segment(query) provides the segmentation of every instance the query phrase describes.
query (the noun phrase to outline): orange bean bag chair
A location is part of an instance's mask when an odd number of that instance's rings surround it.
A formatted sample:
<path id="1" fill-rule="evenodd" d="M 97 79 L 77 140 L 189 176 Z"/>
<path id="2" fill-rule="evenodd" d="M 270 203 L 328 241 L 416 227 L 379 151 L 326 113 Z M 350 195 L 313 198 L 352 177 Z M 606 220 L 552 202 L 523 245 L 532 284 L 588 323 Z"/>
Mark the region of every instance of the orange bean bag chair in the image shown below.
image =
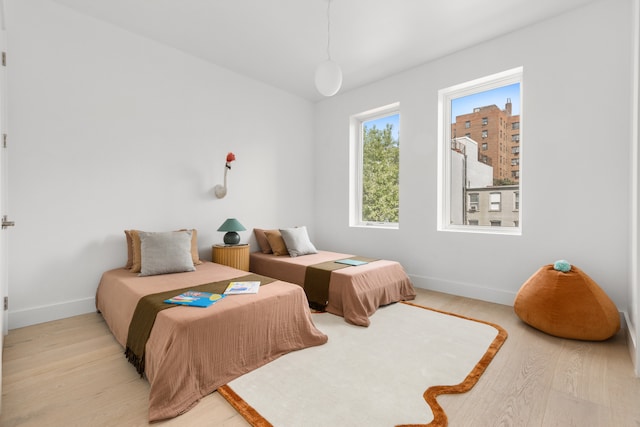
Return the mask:
<path id="1" fill-rule="evenodd" d="M 514 311 L 521 320 L 533 327 L 554 336 L 579 340 L 600 341 L 608 339 L 620 330 L 620 320 L 617 308 L 608 296 L 588 275 L 578 268 L 563 260 L 542 267 L 523 284 L 515 299 Z"/>

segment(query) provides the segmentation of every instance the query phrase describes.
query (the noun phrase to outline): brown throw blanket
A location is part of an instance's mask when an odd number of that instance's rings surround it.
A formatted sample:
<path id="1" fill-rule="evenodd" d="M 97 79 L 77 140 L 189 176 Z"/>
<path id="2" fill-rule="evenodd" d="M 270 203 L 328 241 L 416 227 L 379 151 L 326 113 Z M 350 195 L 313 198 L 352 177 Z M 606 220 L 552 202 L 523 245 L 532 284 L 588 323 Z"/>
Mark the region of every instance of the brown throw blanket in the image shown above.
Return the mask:
<path id="1" fill-rule="evenodd" d="M 128 361 L 133 364 L 142 378 L 145 368 L 145 360 L 144 356 L 146 344 L 149 337 L 158 312 L 170 308 L 177 307 L 179 305 L 164 303 L 164 300 L 168 299 L 190 290 L 202 292 L 207 292 L 221 294 L 225 291 L 230 282 L 235 281 L 260 281 L 262 286 L 275 281 L 275 279 L 255 274 L 247 275 L 227 280 L 163 292 L 144 296 L 138 301 L 131 321 L 129 325 L 125 355 Z M 193 309 L 205 310 L 210 308 L 190 308 Z"/>
<path id="2" fill-rule="evenodd" d="M 348 265 L 339 263 L 334 260 L 308 266 L 305 271 L 304 288 L 310 307 L 315 310 L 324 311 L 328 303 L 329 289 L 330 278 L 332 271 L 348 267 L 353 267 Z M 372 262 L 377 259 L 354 256 L 354 257 L 345 258 L 359 261 Z"/>

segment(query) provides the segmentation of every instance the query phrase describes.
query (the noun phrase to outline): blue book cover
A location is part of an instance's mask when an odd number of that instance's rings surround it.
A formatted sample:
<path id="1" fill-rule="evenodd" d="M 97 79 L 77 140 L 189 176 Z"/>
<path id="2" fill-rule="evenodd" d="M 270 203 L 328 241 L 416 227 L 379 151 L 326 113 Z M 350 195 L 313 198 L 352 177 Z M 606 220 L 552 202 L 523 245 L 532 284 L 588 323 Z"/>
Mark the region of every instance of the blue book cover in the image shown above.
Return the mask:
<path id="1" fill-rule="evenodd" d="M 215 294 L 206 292 L 188 291 L 164 301 L 165 303 L 189 306 L 200 307 L 208 307 L 226 296 L 221 294 Z"/>

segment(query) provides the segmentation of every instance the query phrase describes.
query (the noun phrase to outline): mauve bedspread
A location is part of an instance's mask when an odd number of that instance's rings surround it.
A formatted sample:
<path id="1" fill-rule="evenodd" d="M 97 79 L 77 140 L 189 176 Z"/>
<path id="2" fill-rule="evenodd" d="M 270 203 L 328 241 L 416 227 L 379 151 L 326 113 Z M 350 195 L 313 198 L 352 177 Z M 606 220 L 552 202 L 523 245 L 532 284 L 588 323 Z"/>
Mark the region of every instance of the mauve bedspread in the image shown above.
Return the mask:
<path id="1" fill-rule="evenodd" d="M 403 268 L 398 262 L 386 260 L 379 260 L 363 265 L 344 268 L 331 272 L 328 303 L 325 311 L 344 317 L 347 322 L 361 326 L 368 326 L 370 322 L 369 318 L 380 306 L 404 300 L 413 300 L 416 295 L 415 290 L 409 278 Z M 250 253 L 250 268 L 252 272 L 304 286 L 306 268 L 311 265 L 353 257 L 355 255 L 323 251 L 319 253 L 295 257 L 279 256 L 257 252 Z"/>
<path id="2" fill-rule="evenodd" d="M 299 286 L 281 281 L 277 281 L 261 287 L 256 295 L 230 295 L 207 308 L 177 306 L 163 311 L 158 314 L 146 346 L 146 376 L 150 384 L 149 409 L 149 421 L 156 421 L 174 417 L 190 409 L 199 399 L 239 376 L 263 365 L 290 351 L 323 344 L 327 341 L 327 336 L 314 327 L 304 292 Z M 138 301 L 144 295 L 240 277 L 249 273 L 209 262 L 204 262 L 192 272 L 143 277 L 122 268 L 108 271 L 103 274 L 96 295 L 96 305 L 116 339 L 125 348 L 129 324 Z"/>

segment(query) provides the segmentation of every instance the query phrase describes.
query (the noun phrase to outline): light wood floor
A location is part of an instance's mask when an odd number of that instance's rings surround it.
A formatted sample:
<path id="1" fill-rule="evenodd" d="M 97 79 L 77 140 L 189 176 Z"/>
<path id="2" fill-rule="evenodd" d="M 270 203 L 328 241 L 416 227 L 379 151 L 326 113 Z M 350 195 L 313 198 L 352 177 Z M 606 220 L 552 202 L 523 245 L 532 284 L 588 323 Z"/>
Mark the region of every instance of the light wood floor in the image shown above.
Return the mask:
<path id="1" fill-rule="evenodd" d="M 623 333 L 605 342 L 596 343 L 565 340 L 548 336 L 525 325 L 514 315 L 511 307 L 418 289 L 417 303 L 431 307 L 499 324 L 509 332 L 508 339 L 474 389 L 465 394 L 439 397 L 440 401 L 448 415 L 450 426 L 614 426 L 623 427 L 640 426 L 640 379 L 635 378 Z M 1 426 L 92 426 L 147 426 L 148 383 L 140 378 L 124 358 L 122 349 L 112 336 L 99 314 L 88 314 L 11 331 L 5 339 L 4 351 Z M 153 424 L 164 426 L 214 426 L 235 427 L 248 425 L 216 392 L 202 400 L 190 411 L 172 420 Z"/>

